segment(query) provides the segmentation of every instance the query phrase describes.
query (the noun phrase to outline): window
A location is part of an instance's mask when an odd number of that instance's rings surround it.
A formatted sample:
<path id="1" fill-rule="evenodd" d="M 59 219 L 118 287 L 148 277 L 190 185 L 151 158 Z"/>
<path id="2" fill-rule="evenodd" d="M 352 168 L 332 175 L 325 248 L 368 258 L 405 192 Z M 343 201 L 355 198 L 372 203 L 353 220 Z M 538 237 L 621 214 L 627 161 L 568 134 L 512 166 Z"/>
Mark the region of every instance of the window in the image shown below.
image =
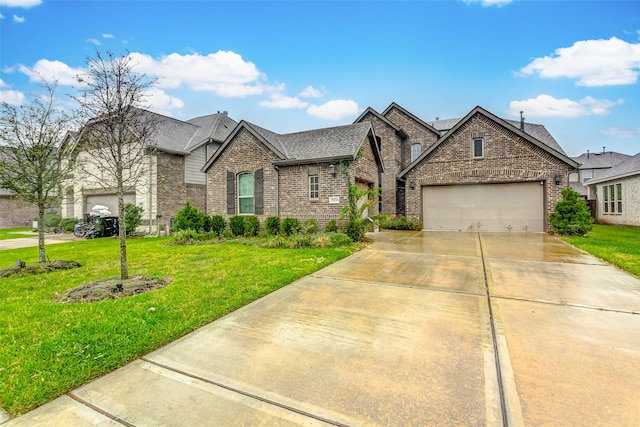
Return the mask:
<path id="1" fill-rule="evenodd" d="M 421 145 L 418 143 L 416 143 L 411 145 L 411 162 L 415 161 L 420 155 L 421 153 Z"/>
<path id="2" fill-rule="evenodd" d="M 253 174 L 249 173 L 242 173 L 238 175 L 238 204 L 239 214 L 254 214 L 254 178 Z"/>
<path id="3" fill-rule="evenodd" d="M 604 201 L 603 205 L 604 209 L 604 213 L 608 213 L 608 205 L 609 207 L 608 200 L 608 186 L 605 185 L 603 188 L 603 197 Z"/>
<path id="4" fill-rule="evenodd" d="M 477 138 L 473 140 L 473 157 L 476 158 L 480 158 L 484 157 L 483 148 L 483 139 L 481 138 Z"/>
<path id="5" fill-rule="evenodd" d="M 582 174 L 582 181 L 583 183 L 588 181 L 593 178 L 593 174 L 592 171 L 588 170 L 590 171 L 583 171 Z"/>
<path id="6" fill-rule="evenodd" d="M 616 184 L 617 206 L 617 211 L 618 213 L 622 213 L 622 185 L 623 184 L 620 183 Z"/>
<path id="7" fill-rule="evenodd" d="M 309 175 L 309 198 L 314 200 L 319 198 L 319 176 L 317 175 Z"/>
<path id="8" fill-rule="evenodd" d="M 616 212 L 615 207 L 616 206 L 615 201 L 614 185 L 610 185 L 609 187 L 610 203 L 610 211 L 611 213 L 615 213 Z"/>

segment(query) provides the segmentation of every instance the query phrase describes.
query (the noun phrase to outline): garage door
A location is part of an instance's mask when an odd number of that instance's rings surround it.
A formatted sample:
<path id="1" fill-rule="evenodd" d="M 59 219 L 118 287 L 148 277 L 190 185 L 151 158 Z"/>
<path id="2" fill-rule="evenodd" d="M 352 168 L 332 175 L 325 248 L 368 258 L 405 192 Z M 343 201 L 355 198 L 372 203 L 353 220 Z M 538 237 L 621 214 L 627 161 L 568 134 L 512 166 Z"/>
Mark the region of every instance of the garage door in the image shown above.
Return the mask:
<path id="1" fill-rule="evenodd" d="M 93 206 L 100 205 L 107 206 L 112 214 L 117 217 L 118 211 L 118 198 L 117 194 L 104 194 L 102 195 L 95 195 L 87 196 L 86 200 L 85 209 L 85 213 L 89 213 Z M 129 203 L 136 204 L 136 199 L 135 194 L 125 194 L 124 199 L 125 203 Z"/>
<path id="2" fill-rule="evenodd" d="M 427 186 L 422 188 L 423 198 L 423 216 L 425 229 L 436 230 L 440 229 L 444 230 L 521 231 L 543 231 L 544 225 L 543 185 L 538 182 L 525 183 L 461 185 L 443 186 Z"/>

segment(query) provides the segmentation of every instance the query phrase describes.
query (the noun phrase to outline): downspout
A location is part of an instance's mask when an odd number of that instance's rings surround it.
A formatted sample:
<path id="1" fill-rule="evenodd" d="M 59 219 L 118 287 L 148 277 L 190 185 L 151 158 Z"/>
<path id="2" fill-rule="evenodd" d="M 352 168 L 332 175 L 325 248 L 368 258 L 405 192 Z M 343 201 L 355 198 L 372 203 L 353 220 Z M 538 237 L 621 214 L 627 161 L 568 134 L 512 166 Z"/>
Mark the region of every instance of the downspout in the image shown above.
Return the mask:
<path id="1" fill-rule="evenodd" d="M 276 198 L 275 196 L 276 202 L 276 216 L 279 217 L 280 215 L 279 193 L 279 166 L 275 165 L 274 168 L 276 172 Z"/>

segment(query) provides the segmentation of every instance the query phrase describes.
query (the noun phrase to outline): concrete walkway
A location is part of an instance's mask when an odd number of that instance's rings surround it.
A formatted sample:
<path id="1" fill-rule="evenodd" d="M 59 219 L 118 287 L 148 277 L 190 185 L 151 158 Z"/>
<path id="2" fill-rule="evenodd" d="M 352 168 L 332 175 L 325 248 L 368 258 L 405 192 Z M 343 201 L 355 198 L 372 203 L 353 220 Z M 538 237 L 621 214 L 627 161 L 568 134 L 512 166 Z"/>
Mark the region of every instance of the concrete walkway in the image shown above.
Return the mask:
<path id="1" fill-rule="evenodd" d="M 21 248 L 38 246 L 38 234 L 33 232 L 21 232 L 16 234 L 26 235 L 24 237 L 4 240 L 0 240 L 0 250 L 4 250 Z M 80 239 L 75 237 L 73 233 L 62 233 L 58 234 L 48 233 L 45 236 L 45 245 L 69 242 L 69 241 L 84 240 L 84 238 Z"/>
<path id="2" fill-rule="evenodd" d="M 48 426 L 363 425 L 397 426 L 454 425 L 622 425 L 640 425 L 640 281 L 546 234 L 431 232 L 380 232 L 370 247 L 273 293 L 170 344 L 2 426 Z"/>

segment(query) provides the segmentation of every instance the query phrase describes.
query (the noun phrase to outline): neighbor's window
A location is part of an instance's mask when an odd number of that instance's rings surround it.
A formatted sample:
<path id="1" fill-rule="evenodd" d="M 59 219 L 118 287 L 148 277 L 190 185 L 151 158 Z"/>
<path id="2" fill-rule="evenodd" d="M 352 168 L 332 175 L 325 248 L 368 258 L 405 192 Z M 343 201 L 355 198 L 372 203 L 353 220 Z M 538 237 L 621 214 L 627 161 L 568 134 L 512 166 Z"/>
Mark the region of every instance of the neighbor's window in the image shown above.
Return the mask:
<path id="1" fill-rule="evenodd" d="M 420 155 L 421 153 L 421 144 L 417 143 L 411 145 L 411 162 L 415 161 Z"/>
<path id="2" fill-rule="evenodd" d="M 254 214 L 254 178 L 253 174 L 249 173 L 242 173 L 238 175 L 238 209 L 239 214 Z"/>
<path id="3" fill-rule="evenodd" d="M 622 213 L 622 185 L 623 184 L 620 183 L 616 184 L 617 206 L 617 211 L 618 213 Z"/>
<path id="4" fill-rule="evenodd" d="M 588 181 L 593 178 L 592 171 L 588 170 L 590 171 L 583 171 L 582 174 L 582 181 L 583 183 Z"/>
<path id="5" fill-rule="evenodd" d="M 484 156 L 483 143 L 483 138 L 477 138 L 473 140 L 473 157 L 476 158 L 481 158 Z"/>
<path id="6" fill-rule="evenodd" d="M 614 189 L 615 189 L 614 185 L 610 185 L 609 187 L 610 203 L 610 211 L 611 213 L 615 213 L 616 211 L 615 206 L 615 196 Z"/>
<path id="7" fill-rule="evenodd" d="M 309 178 L 309 198 L 312 199 L 318 199 L 319 197 L 319 176 L 317 175 L 310 175 Z"/>
<path id="8" fill-rule="evenodd" d="M 608 213 L 608 205 L 609 207 L 608 200 L 608 186 L 604 185 L 606 186 L 603 186 L 603 198 L 604 202 L 603 205 L 604 209 L 604 213 Z"/>

